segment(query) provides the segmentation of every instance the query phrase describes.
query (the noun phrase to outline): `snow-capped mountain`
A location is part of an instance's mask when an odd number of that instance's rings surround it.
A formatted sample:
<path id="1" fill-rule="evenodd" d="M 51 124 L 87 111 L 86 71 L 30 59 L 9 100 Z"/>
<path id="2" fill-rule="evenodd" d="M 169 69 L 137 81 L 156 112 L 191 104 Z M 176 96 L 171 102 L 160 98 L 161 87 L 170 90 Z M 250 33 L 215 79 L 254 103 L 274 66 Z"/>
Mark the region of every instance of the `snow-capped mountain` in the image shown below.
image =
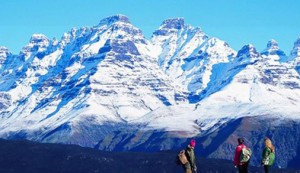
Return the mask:
<path id="1" fill-rule="evenodd" d="M 184 18 L 166 19 L 149 40 L 144 37 L 141 30 L 132 25 L 125 15 L 114 15 L 101 20 L 96 26 L 73 29 L 63 34 L 62 38 L 50 40 L 44 34 L 34 34 L 27 45 L 22 49 L 19 55 L 13 55 L 6 47 L 0 47 L 0 137 L 8 139 L 27 139 L 43 142 L 69 143 L 108 150 L 160 150 L 176 148 L 186 144 L 187 138 L 195 137 L 204 144 L 200 149 L 204 156 L 230 159 L 235 145 L 231 140 L 238 135 L 247 136 L 252 147 L 256 146 L 265 135 L 274 134 L 274 140 L 280 140 L 280 133 L 287 134 L 294 130 L 298 132 L 300 113 L 300 73 L 299 38 L 295 43 L 290 55 L 286 55 L 275 40 L 268 41 L 266 49 L 259 53 L 253 45 L 247 45 L 237 52 L 224 41 L 217 38 L 207 36 L 200 28 L 184 24 Z M 287 155 L 279 151 L 278 155 L 285 156 L 276 165 L 287 167 L 289 162 L 298 157 L 299 153 Z M 255 156 L 254 163 L 258 165 L 260 153 Z M 294 125 L 282 130 L 290 120 Z M 279 145 L 279 149 L 284 150 L 288 147 Z M 296 150 L 300 146 L 296 144 L 291 147 Z M 267 128 L 257 132 L 254 128 Z M 260 120 L 267 125 L 259 124 Z M 247 123 L 254 125 L 248 128 Z M 243 131 L 245 127 L 250 131 Z M 218 141 L 214 145 L 211 141 Z M 220 150 L 226 148 L 226 152 Z"/>
<path id="2" fill-rule="evenodd" d="M 177 86 L 183 87 L 183 90 L 192 94 L 199 94 L 202 90 L 206 88 L 210 80 L 211 71 L 213 65 L 223 62 L 228 62 L 236 53 L 227 43 L 216 38 L 209 38 L 199 27 L 195 28 L 189 25 L 184 25 L 184 20 L 180 17 L 175 19 L 171 19 L 165 20 L 159 28 L 153 33 L 152 41 L 156 50 L 159 65 L 173 80 Z"/>
<path id="3" fill-rule="evenodd" d="M 191 138 L 197 136 L 198 140 L 202 144 L 199 149 L 203 156 L 218 158 L 232 159 L 236 143 L 236 139 L 240 136 L 246 137 L 247 142 L 247 146 L 254 147 L 254 157 L 251 162 L 259 166 L 262 149 L 263 139 L 267 136 L 272 137 L 277 148 L 277 154 L 278 158 L 277 165 L 284 167 L 288 166 L 290 161 L 296 161 L 298 153 L 296 153 L 299 141 L 296 136 L 299 134 L 300 111 L 299 113 L 300 101 L 300 81 L 299 75 L 292 64 L 285 63 L 281 63 L 273 57 L 279 56 L 274 54 L 270 57 L 257 52 L 253 45 L 246 45 L 238 52 L 236 57 L 232 61 L 225 63 L 220 63 L 213 66 L 212 73 L 208 87 L 199 96 L 201 101 L 196 104 L 182 104 L 159 109 L 136 121 L 137 124 L 146 124 L 144 128 L 148 130 L 155 130 L 160 129 L 164 131 L 172 138 L 176 138 L 187 137 Z M 158 137 L 162 142 L 166 140 L 164 136 Z M 293 143 L 289 144 L 289 138 L 295 139 Z M 287 155 L 288 150 L 294 151 Z"/>
<path id="4" fill-rule="evenodd" d="M 263 50 L 261 54 L 264 55 L 269 58 L 274 60 L 275 61 L 285 62 L 288 61 L 288 58 L 282 50 L 280 50 L 278 43 L 274 40 L 273 39 L 269 41 L 265 50 Z"/>
<path id="5" fill-rule="evenodd" d="M 94 123 L 101 124 L 108 121 L 119 122 L 126 122 L 144 115 L 155 109 L 184 101 L 184 95 L 176 91 L 171 84 L 169 77 L 160 70 L 154 58 L 150 55 L 148 46 L 149 42 L 145 39 L 140 30 L 131 25 L 128 18 L 121 15 L 117 15 L 101 20 L 99 25 L 89 28 L 73 29 L 69 32 L 64 34 L 61 41 L 50 40 L 43 35 L 37 34 L 33 35 L 29 43 L 14 60 L 10 68 L 4 70 L 1 86 L 2 94 L 11 99 L 6 101 L 12 106 L 1 111 L 2 121 L 1 131 L 3 136 L 10 136 L 10 133 L 17 133 L 21 130 L 42 130 L 46 134 L 66 123 L 72 125 L 83 119 L 94 119 Z M 34 135 L 32 138 L 41 138 Z"/>
<path id="6" fill-rule="evenodd" d="M 294 63 L 296 71 L 300 74 L 300 38 L 299 38 L 295 41 L 294 46 L 292 50 L 290 55 L 291 59 L 292 62 Z"/>
<path id="7" fill-rule="evenodd" d="M 7 58 L 10 58 L 8 57 L 12 55 L 11 54 L 6 47 L 1 46 L 0 49 L 0 68 L 5 64 L 3 64 Z"/>
<path id="8" fill-rule="evenodd" d="M 201 101 L 196 104 L 183 104 L 175 106 L 172 108 L 169 107 L 152 112 L 153 115 L 149 114 L 141 122 L 148 122 L 150 126 L 154 126 L 162 129 L 167 128 L 184 131 L 185 127 L 176 126 L 176 123 L 172 126 L 167 122 L 169 118 L 180 118 L 174 122 L 184 122 L 195 125 L 187 126 L 192 128 L 185 131 L 196 131 L 199 135 L 199 126 L 195 126 L 200 119 L 201 124 L 208 119 L 215 121 L 222 119 L 232 119 L 247 116 L 260 116 L 271 114 L 276 117 L 278 115 L 293 119 L 300 119 L 299 109 L 300 103 L 300 81 L 299 75 L 294 68 L 292 64 L 282 63 L 278 61 L 257 52 L 253 45 L 246 45 L 238 52 L 236 57 L 232 61 L 225 63 L 220 63 L 213 66 L 211 81 L 201 96 Z M 205 127 L 203 125 L 204 131 L 211 126 L 215 126 L 215 122 Z M 165 123 L 155 116 L 164 117 Z M 165 113 L 167 116 L 160 116 Z"/>

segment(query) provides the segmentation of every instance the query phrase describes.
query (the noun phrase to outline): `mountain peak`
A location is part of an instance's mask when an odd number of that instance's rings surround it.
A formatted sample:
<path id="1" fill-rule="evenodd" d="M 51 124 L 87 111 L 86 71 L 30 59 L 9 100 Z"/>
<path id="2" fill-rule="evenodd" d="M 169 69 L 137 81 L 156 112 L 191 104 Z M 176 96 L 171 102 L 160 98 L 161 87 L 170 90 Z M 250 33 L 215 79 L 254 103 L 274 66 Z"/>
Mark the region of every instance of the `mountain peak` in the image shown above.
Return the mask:
<path id="1" fill-rule="evenodd" d="M 241 57 L 246 56 L 251 58 L 258 57 L 259 55 L 259 54 L 254 46 L 255 45 L 249 44 L 244 46 L 243 46 L 241 50 L 238 51 L 237 57 Z"/>
<path id="2" fill-rule="evenodd" d="M 183 28 L 184 26 L 184 19 L 182 18 L 170 18 L 172 19 L 168 19 L 164 20 L 161 26 L 161 28 L 172 29 L 177 29 L 179 30 Z"/>
<path id="3" fill-rule="evenodd" d="M 8 52 L 8 48 L 4 47 L 5 46 L 0 46 L 0 53 L 4 52 Z"/>
<path id="4" fill-rule="evenodd" d="M 107 24 L 105 25 L 110 25 L 116 22 L 130 23 L 129 18 L 127 16 L 120 14 L 116 14 L 118 15 L 113 15 L 109 17 L 105 18 L 100 21 L 99 25 L 103 25 Z"/>
<path id="5" fill-rule="evenodd" d="M 44 41 L 49 42 L 49 40 L 45 35 L 41 34 L 34 34 L 31 36 L 30 43 L 35 43 L 46 42 Z"/>
<path id="6" fill-rule="evenodd" d="M 1 66 L 8 56 L 11 54 L 7 48 L 3 46 L 0 46 L 0 68 Z"/>
<path id="7" fill-rule="evenodd" d="M 27 46 L 23 47 L 21 52 L 24 53 L 28 53 L 37 51 L 41 51 L 46 49 L 46 47 L 48 47 L 51 41 L 44 35 L 42 34 L 33 34 L 30 39 L 29 44 Z"/>
<path id="8" fill-rule="evenodd" d="M 251 49 L 255 49 L 255 46 L 251 44 L 249 44 L 245 45 L 245 46 Z"/>
<path id="9" fill-rule="evenodd" d="M 267 43 L 267 49 L 277 49 L 278 50 L 279 49 L 278 44 L 278 42 L 276 40 L 272 39 Z"/>
<path id="10" fill-rule="evenodd" d="M 160 25 L 159 29 L 154 32 L 153 35 L 168 35 L 170 33 L 174 33 L 174 32 L 176 33 L 177 31 L 182 29 L 185 28 L 184 23 L 184 19 L 182 18 L 172 18 L 164 20 L 162 24 Z M 197 28 L 197 32 L 199 29 L 200 28 Z M 188 26 L 186 27 L 190 27 L 192 26 Z M 201 29 L 200 30 L 201 32 Z"/>
<path id="11" fill-rule="evenodd" d="M 0 59 L 1 57 L 5 57 L 9 54 L 10 54 L 9 50 L 7 50 L 9 49 L 3 46 L 0 46 Z"/>
<path id="12" fill-rule="evenodd" d="M 294 43 L 294 50 L 296 48 L 300 49 L 300 36 Z"/>
<path id="13" fill-rule="evenodd" d="M 294 46 L 291 52 L 291 55 L 290 56 L 292 60 L 296 58 L 299 59 L 300 57 L 300 37 L 294 42 Z"/>
<path id="14" fill-rule="evenodd" d="M 251 52 L 256 51 L 256 47 L 255 49 L 254 45 L 250 44 L 246 44 L 248 45 L 243 46 L 241 50 L 238 52 L 241 53 L 247 51 L 247 52 Z"/>
<path id="15" fill-rule="evenodd" d="M 284 62 L 288 60 L 287 56 L 285 54 L 279 47 L 277 41 L 276 41 L 274 39 L 270 40 L 267 44 L 267 45 L 266 49 L 261 52 L 262 55 L 270 56 L 271 55 L 276 55 L 280 58 L 276 59 L 278 58 L 275 59 L 278 60 L 282 62 Z"/>

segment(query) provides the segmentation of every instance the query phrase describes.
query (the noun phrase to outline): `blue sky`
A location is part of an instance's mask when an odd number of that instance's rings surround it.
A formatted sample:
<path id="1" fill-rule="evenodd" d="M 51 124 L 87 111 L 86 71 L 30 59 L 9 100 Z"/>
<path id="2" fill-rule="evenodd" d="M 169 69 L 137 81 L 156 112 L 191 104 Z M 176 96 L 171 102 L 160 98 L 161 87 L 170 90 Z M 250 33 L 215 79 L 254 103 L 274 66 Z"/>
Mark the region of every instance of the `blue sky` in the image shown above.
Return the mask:
<path id="1" fill-rule="evenodd" d="M 168 18 L 181 17 L 185 18 L 185 23 L 201 27 L 205 33 L 212 37 L 217 37 L 229 43 L 235 50 L 239 50 L 243 45 L 251 43 L 261 52 L 266 46 L 268 40 L 273 39 L 278 41 L 280 48 L 284 50 L 286 54 L 289 54 L 293 46 L 294 41 L 300 36 L 300 0 L 197 0 L 93 0 L 23 0 L 0 0 L 0 45 L 8 47 L 10 51 L 16 54 L 27 44 L 32 34 L 37 33 L 45 34 L 49 38 L 55 37 L 60 39 L 63 33 L 68 31 L 73 27 L 78 28 L 85 26 L 92 26 L 97 25 L 100 20 L 106 17 L 116 14 L 123 14 L 129 17 L 132 24 L 141 29 L 146 37 L 150 38 L 153 31 L 158 28 L 162 21 Z"/>

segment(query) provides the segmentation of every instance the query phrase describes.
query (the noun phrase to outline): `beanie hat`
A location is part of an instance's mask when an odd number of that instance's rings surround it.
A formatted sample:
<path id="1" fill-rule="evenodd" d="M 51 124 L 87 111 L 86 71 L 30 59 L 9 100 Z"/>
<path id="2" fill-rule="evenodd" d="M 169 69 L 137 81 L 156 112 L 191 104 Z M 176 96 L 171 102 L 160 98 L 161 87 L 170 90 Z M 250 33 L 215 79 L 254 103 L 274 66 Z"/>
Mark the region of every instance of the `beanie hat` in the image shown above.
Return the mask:
<path id="1" fill-rule="evenodd" d="M 242 138 L 238 138 L 238 142 L 239 144 L 243 144 L 244 143 L 244 139 Z"/>
<path id="2" fill-rule="evenodd" d="M 190 142 L 190 146 L 193 147 L 195 147 L 196 143 L 196 142 L 193 138 Z"/>

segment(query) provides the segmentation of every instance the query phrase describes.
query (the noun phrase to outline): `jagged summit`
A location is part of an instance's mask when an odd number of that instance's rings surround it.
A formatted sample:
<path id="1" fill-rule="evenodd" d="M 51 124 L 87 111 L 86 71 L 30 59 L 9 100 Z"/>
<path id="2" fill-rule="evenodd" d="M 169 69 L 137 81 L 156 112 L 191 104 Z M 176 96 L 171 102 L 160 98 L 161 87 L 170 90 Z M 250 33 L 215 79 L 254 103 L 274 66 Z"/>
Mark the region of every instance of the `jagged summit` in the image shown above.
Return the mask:
<path id="1" fill-rule="evenodd" d="M 9 49 L 3 46 L 0 46 L 0 59 L 1 57 L 5 57 L 9 54 L 10 54 L 9 50 L 7 50 Z"/>
<path id="2" fill-rule="evenodd" d="M 4 52 L 8 52 L 8 48 L 3 46 L 0 46 L 0 53 Z"/>
<path id="3" fill-rule="evenodd" d="M 9 48 L 3 47 L 5 46 L 0 46 L 0 68 L 2 64 L 6 59 L 8 55 L 9 56 L 11 54 L 8 49 Z"/>
<path id="4" fill-rule="evenodd" d="M 184 28 L 184 19 L 182 18 L 171 18 L 173 19 L 168 19 L 164 20 L 160 28 L 171 29 L 176 29 L 180 30 L 180 29 Z"/>
<path id="5" fill-rule="evenodd" d="M 99 25 L 95 26 L 92 30 L 92 35 L 96 29 L 97 30 L 96 35 L 103 33 L 103 32 L 107 34 L 107 36 L 111 39 L 129 39 L 134 38 L 134 41 L 139 42 L 145 42 L 145 38 L 141 30 L 130 23 L 129 18 L 124 15 L 118 14 L 106 18 L 100 21 Z M 91 37 L 95 39 L 96 36 Z"/>
<path id="6" fill-rule="evenodd" d="M 298 38 L 294 43 L 294 48 L 300 48 L 300 37 L 298 37 Z"/>
<path id="7" fill-rule="evenodd" d="M 252 44 L 248 44 L 243 47 L 247 47 L 251 50 L 256 49 L 254 45 Z"/>
<path id="8" fill-rule="evenodd" d="M 33 43 L 46 42 L 44 41 L 49 42 L 49 39 L 43 34 L 33 34 L 30 39 L 30 43 Z"/>
<path id="9" fill-rule="evenodd" d="M 200 27 L 194 27 L 190 25 L 185 24 L 184 22 L 184 18 L 171 18 L 163 21 L 159 28 L 155 31 L 153 33 L 153 37 L 158 36 L 165 36 L 175 34 L 182 34 L 199 35 L 205 35 Z"/>
<path id="10" fill-rule="evenodd" d="M 268 41 L 266 50 L 267 49 L 274 49 L 278 50 L 279 49 L 278 42 L 276 40 L 272 39 L 269 41 Z"/>
<path id="11" fill-rule="evenodd" d="M 284 52 L 285 51 L 282 51 L 279 47 L 278 42 L 273 39 L 271 40 L 267 43 L 267 45 L 266 49 L 264 49 L 261 53 L 262 55 L 269 56 L 273 56 L 273 58 L 272 59 L 276 61 L 284 62 L 288 61 L 288 58 Z"/>
<path id="12" fill-rule="evenodd" d="M 300 37 L 294 42 L 294 46 L 291 52 L 290 56 L 292 60 L 297 59 L 297 61 L 300 61 Z"/>
<path id="13" fill-rule="evenodd" d="M 300 37 L 294 42 L 294 46 L 291 52 L 290 57 L 291 61 L 293 62 L 295 66 L 295 70 L 300 74 Z"/>
<path id="14" fill-rule="evenodd" d="M 100 21 L 99 25 L 110 25 L 116 22 L 119 22 L 130 23 L 130 21 L 128 17 L 124 15 L 120 14 L 116 14 L 118 15 L 113 15 L 109 17 L 105 18 Z"/>
<path id="15" fill-rule="evenodd" d="M 33 34 L 30 39 L 29 44 L 24 47 L 23 48 L 21 52 L 26 54 L 32 52 L 40 51 L 44 51 L 50 44 L 51 41 L 44 35 L 42 34 Z"/>
<path id="16" fill-rule="evenodd" d="M 258 51 L 257 53 L 256 47 L 255 49 L 254 45 L 250 44 L 243 46 L 242 49 L 238 51 L 237 56 L 238 57 L 246 56 L 247 57 L 254 58 L 259 56 L 260 55 Z"/>

